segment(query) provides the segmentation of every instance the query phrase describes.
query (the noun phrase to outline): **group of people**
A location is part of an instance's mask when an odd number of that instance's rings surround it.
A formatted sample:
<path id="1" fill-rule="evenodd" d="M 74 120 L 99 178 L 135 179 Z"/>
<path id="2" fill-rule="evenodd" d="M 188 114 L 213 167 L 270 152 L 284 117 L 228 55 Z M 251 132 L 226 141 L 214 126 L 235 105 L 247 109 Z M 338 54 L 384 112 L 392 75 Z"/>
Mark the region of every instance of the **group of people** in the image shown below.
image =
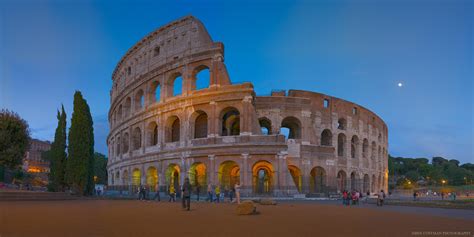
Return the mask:
<path id="1" fill-rule="evenodd" d="M 344 190 L 342 194 L 343 205 L 347 206 L 352 205 L 359 205 L 360 201 L 361 199 L 362 201 L 364 197 L 362 193 L 357 190 L 350 191 Z M 376 193 L 377 199 L 377 206 L 383 206 L 385 197 L 386 197 L 384 190 L 380 190 L 380 191 L 377 195 Z M 370 191 L 367 191 L 365 199 L 367 199 L 370 195 Z"/>
<path id="2" fill-rule="evenodd" d="M 344 205 L 348 206 L 351 205 L 357 205 L 359 204 L 359 200 L 363 197 L 362 193 L 357 190 L 353 190 L 352 192 L 345 190 L 342 192 L 343 204 Z"/>
<path id="3" fill-rule="evenodd" d="M 208 197 L 206 201 L 219 203 L 222 198 L 223 201 L 225 196 L 229 197 L 230 202 L 236 202 L 240 204 L 240 184 L 236 183 L 231 189 L 226 189 L 223 194 L 220 190 L 220 186 L 216 185 L 214 189 L 210 183 L 207 189 Z M 184 184 L 181 187 L 181 195 L 182 205 L 183 209 L 190 210 L 191 194 L 192 196 L 193 189 L 190 183 L 189 178 L 185 178 Z M 148 185 L 138 187 L 138 200 L 149 200 L 149 194 L 150 190 Z M 170 185 L 167 191 L 169 196 L 169 202 L 175 202 L 177 195 L 176 189 L 174 185 Z M 157 184 L 155 188 L 156 193 L 152 200 L 156 200 L 160 201 L 159 188 Z M 196 189 L 197 201 L 199 201 L 200 190 L 200 186 L 197 186 Z M 235 194 L 235 199 L 233 198 Z"/>
<path id="4" fill-rule="evenodd" d="M 224 192 L 221 192 L 221 187 L 217 184 L 214 188 L 212 184 L 208 184 L 207 191 L 207 196 L 208 194 L 206 201 L 219 203 L 221 200 L 225 201 L 225 197 L 228 197 L 230 202 L 234 202 L 234 200 L 238 203 L 240 203 L 240 185 L 241 184 L 237 183 L 231 188 L 225 188 Z M 235 200 L 234 198 L 235 195 Z"/>

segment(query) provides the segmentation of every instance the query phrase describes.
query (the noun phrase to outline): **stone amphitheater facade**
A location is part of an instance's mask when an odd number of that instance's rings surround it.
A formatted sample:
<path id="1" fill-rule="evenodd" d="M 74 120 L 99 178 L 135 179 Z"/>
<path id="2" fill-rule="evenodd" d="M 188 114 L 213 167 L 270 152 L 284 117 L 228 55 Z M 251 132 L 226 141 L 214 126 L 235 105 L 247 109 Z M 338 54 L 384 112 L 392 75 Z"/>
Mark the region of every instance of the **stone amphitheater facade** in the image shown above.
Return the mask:
<path id="1" fill-rule="evenodd" d="M 213 186 L 219 185 L 223 191 L 229 189 L 237 182 L 242 186 L 242 195 L 273 195 L 277 196 L 301 194 L 326 195 L 352 189 L 374 192 L 381 189 L 387 190 L 388 168 L 388 129 L 383 120 L 374 113 L 357 104 L 320 93 L 298 90 L 274 91 L 268 96 L 257 96 L 251 83 L 232 84 L 224 63 L 224 44 L 213 41 L 202 23 L 191 15 L 172 22 L 150 33 L 128 50 L 116 67 L 112 75 L 111 106 L 108 115 L 111 129 L 107 140 L 109 157 L 108 161 L 109 187 L 132 187 L 136 185 L 145 185 L 165 191 L 172 185 L 178 190 L 185 177 L 189 177 L 193 186 L 205 192 L 209 183 Z M 208 76 L 202 79 L 199 75 L 204 71 Z M 206 86 L 198 87 L 202 81 Z"/>

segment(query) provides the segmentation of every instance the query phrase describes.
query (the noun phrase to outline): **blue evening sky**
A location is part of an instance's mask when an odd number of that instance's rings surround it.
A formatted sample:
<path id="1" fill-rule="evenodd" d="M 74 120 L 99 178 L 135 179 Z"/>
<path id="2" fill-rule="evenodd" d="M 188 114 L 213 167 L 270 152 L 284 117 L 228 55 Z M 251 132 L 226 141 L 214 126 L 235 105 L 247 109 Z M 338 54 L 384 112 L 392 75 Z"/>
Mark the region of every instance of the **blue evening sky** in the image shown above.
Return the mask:
<path id="1" fill-rule="evenodd" d="M 111 74 L 122 55 L 135 43 L 148 33 L 169 22 L 186 15 L 192 14 L 203 22 L 214 40 L 225 43 L 225 62 L 233 82 L 252 81 L 258 94 L 267 94 L 273 89 L 300 89 L 316 91 L 349 100 L 371 109 L 384 119 L 389 129 L 389 153 L 394 156 L 421 157 L 441 156 L 466 162 L 474 162 L 473 77 L 473 2 L 468 0 L 372 0 L 350 1 L 340 0 L 328 1 L 210 1 L 180 0 L 161 2 L 155 1 L 1 0 L 0 5 L 0 108 L 7 108 L 19 113 L 29 124 L 34 138 L 53 140 L 56 123 L 56 110 L 63 103 L 68 114 L 68 126 L 71 120 L 73 91 L 80 90 L 88 101 L 93 117 L 97 151 L 106 154 L 105 140 L 108 132 L 107 113 L 110 103 Z"/>

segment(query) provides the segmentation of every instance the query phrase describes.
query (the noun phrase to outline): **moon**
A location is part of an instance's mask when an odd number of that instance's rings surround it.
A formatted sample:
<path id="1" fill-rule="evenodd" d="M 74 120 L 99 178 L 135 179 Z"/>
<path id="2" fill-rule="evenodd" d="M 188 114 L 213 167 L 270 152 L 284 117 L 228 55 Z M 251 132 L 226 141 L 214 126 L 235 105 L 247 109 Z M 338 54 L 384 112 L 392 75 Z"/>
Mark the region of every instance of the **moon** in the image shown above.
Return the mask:
<path id="1" fill-rule="evenodd" d="M 402 87 L 403 85 L 400 81 L 398 84 L 398 87 Z"/>

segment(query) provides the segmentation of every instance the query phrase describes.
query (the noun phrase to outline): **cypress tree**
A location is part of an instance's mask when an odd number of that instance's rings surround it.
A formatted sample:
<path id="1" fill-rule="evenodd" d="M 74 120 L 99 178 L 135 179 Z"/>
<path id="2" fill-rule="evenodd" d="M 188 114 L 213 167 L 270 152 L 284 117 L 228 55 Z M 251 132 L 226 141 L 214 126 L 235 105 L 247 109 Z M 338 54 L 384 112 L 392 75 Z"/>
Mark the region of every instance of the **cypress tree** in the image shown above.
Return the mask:
<path id="1" fill-rule="evenodd" d="M 59 110 L 57 113 L 58 125 L 55 132 L 55 137 L 48 155 L 50 159 L 50 167 L 49 182 L 48 187 L 49 191 L 64 191 L 65 183 L 66 156 L 66 114 L 63 106 L 60 114 Z"/>
<path id="2" fill-rule="evenodd" d="M 74 95 L 73 112 L 71 120 L 71 126 L 69 130 L 68 156 L 67 167 L 67 181 L 74 192 L 83 195 L 91 195 L 94 185 L 93 181 L 94 171 L 94 147 L 93 124 L 92 118 L 88 104 L 79 91 L 76 91 Z"/>

